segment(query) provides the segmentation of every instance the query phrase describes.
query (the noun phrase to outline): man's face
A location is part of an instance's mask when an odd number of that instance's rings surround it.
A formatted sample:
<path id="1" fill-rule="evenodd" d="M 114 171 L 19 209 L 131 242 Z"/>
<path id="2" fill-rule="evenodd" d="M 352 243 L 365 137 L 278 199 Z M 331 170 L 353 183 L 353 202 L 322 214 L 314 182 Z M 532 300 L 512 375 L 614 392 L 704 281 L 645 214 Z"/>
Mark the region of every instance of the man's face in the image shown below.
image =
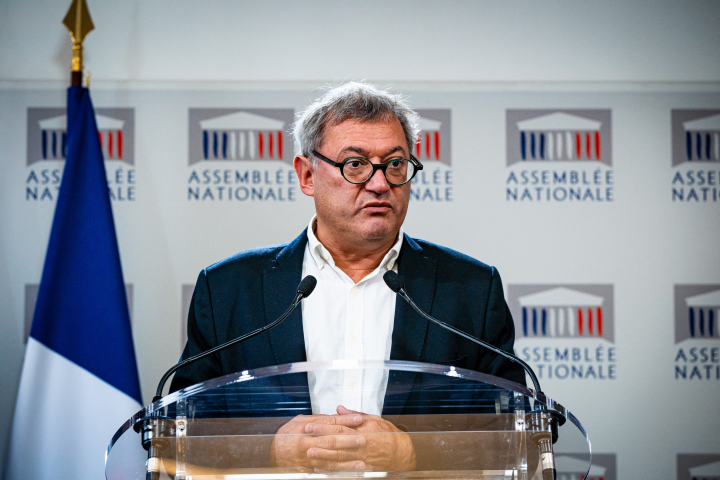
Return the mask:
<path id="1" fill-rule="evenodd" d="M 342 177 L 340 169 L 317 159 L 308 185 L 304 185 L 301 177 L 301 187 L 304 193 L 314 197 L 319 225 L 331 232 L 334 240 L 349 246 L 363 242 L 385 242 L 394 239 L 405 218 L 409 201 L 410 183 L 400 186 L 391 186 L 379 170 L 367 183 L 360 185 L 351 184 Z M 350 157 L 359 156 L 367 158 L 373 163 L 384 163 L 397 158 L 410 158 L 404 133 L 399 121 L 395 118 L 386 122 L 361 122 L 354 120 L 347 120 L 335 126 L 328 126 L 325 140 L 317 151 L 338 163 Z"/>

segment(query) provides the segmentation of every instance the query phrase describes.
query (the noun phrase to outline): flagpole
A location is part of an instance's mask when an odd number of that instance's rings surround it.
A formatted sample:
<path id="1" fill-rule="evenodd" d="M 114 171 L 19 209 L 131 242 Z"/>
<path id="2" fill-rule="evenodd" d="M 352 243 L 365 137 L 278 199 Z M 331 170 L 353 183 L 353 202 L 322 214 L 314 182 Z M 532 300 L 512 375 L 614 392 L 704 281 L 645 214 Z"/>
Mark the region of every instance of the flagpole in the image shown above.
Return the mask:
<path id="1" fill-rule="evenodd" d="M 83 84 L 82 41 L 93 26 L 85 0 L 74 0 L 63 22 L 68 27 L 73 43 L 71 85 L 67 92 L 65 163 L 56 204 L 18 391 L 4 480 L 49 479 L 95 480 L 104 478 L 105 467 L 103 459 L 108 441 L 121 423 L 141 408 L 142 400 L 125 287 L 101 143 L 89 90 Z"/>
<path id="2" fill-rule="evenodd" d="M 85 0 L 73 0 L 66 15 L 62 21 L 69 31 L 73 43 L 71 65 L 71 86 L 82 86 L 83 66 L 83 42 L 86 35 L 95 28 Z"/>

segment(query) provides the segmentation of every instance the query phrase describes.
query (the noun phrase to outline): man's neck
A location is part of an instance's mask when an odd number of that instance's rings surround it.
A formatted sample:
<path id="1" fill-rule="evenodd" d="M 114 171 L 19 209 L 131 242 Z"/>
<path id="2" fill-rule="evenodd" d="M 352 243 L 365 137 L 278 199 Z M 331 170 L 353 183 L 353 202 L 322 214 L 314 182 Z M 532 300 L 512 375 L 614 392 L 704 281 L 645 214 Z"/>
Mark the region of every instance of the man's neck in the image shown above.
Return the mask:
<path id="1" fill-rule="evenodd" d="M 339 241 L 331 235 L 319 228 L 316 222 L 313 226 L 314 233 L 319 242 L 325 247 L 331 255 L 336 266 L 349 276 L 356 284 L 371 273 L 378 267 L 385 256 L 398 240 L 398 232 L 387 238 L 372 242 L 365 241 L 362 245 L 349 245 Z"/>

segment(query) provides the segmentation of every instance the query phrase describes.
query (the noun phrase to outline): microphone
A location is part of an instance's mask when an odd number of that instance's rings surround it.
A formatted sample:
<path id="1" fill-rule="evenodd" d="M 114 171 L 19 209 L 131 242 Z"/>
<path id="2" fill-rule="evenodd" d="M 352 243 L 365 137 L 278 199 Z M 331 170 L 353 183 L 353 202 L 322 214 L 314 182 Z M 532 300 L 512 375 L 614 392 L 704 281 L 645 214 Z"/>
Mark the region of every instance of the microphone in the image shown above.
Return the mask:
<path id="1" fill-rule="evenodd" d="M 543 480 L 555 480 L 556 472 L 552 445 L 557 441 L 558 433 L 558 426 L 565 422 L 565 418 L 558 412 L 549 409 L 544 405 L 540 405 L 537 410 L 529 413 L 527 421 L 529 429 L 532 433 L 531 437 L 539 447 L 541 456 Z M 537 394 L 543 394 L 536 374 L 528 364 L 514 354 L 507 352 L 431 316 L 422 310 L 412 299 L 406 291 L 402 277 L 390 269 L 383 275 L 383 279 L 388 287 L 403 298 L 413 309 L 425 319 L 474 343 L 482 346 L 520 365 L 531 379 Z"/>
<path id="2" fill-rule="evenodd" d="M 387 286 L 396 293 L 400 295 L 413 309 L 423 317 L 445 329 L 450 331 L 486 348 L 512 361 L 521 365 L 528 375 L 530 376 L 536 391 L 542 393 L 537 377 L 531 367 L 525 362 L 518 357 L 464 332 L 446 323 L 436 319 L 426 313 L 410 298 L 405 289 L 402 277 L 390 269 L 384 274 L 383 278 Z"/>
<path id="3" fill-rule="evenodd" d="M 169 442 L 166 437 L 171 437 L 175 435 L 174 419 L 161 416 L 154 412 L 135 423 L 134 430 L 141 434 L 142 447 L 148 451 L 146 480 L 159 480 L 159 458 L 161 451 L 169 446 Z M 309 275 L 302 279 L 297 288 L 295 298 L 287 310 L 275 321 L 263 327 L 198 354 L 180 362 L 173 366 L 164 374 L 159 383 L 152 404 L 162 398 L 162 392 L 169 377 L 179 369 L 220 351 L 254 337 L 275 327 L 288 317 L 300 303 L 302 299 L 310 296 L 317 284 L 316 277 Z"/>
<path id="4" fill-rule="evenodd" d="M 155 396 L 152 401 L 153 403 L 162 398 L 162 391 L 166 382 L 173 373 L 183 367 L 231 346 L 242 342 L 271 329 L 278 325 L 289 316 L 300 303 L 302 299 L 308 297 L 313 291 L 317 284 L 316 277 L 309 275 L 302 279 L 297 288 L 296 295 L 292 303 L 283 315 L 270 324 L 247 334 L 224 343 L 206 351 L 189 358 L 175 365 L 166 372 L 161 379 L 158 385 Z"/>

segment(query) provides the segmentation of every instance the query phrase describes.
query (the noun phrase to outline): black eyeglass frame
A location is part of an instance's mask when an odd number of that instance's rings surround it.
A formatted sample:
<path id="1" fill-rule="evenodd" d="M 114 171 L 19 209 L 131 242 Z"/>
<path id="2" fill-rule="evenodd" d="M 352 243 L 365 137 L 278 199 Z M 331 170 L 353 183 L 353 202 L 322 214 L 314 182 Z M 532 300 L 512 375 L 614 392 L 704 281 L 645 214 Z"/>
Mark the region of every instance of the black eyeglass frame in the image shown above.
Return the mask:
<path id="1" fill-rule="evenodd" d="M 409 183 L 417 174 L 417 172 L 423 169 L 423 165 L 414 155 L 410 154 L 410 159 L 395 159 L 383 164 L 377 164 L 370 162 L 373 168 L 372 174 L 367 179 L 362 182 L 354 182 L 348 179 L 344 174 L 344 167 L 347 162 L 352 161 L 356 159 L 360 159 L 369 161 L 369 159 L 360 156 L 350 157 L 341 162 L 336 162 L 326 157 L 315 150 L 311 151 L 313 155 L 331 165 L 340 169 L 341 174 L 345 180 L 352 184 L 361 185 L 370 181 L 375 174 L 377 170 L 381 170 L 388 184 L 395 186 L 400 186 Z M 386 170 L 393 162 L 399 160 L 406 160 L 412 163 L 414 170 L 412 177 L 411 177 L 401 184 L 393 183 L 386 177 Z"/>

